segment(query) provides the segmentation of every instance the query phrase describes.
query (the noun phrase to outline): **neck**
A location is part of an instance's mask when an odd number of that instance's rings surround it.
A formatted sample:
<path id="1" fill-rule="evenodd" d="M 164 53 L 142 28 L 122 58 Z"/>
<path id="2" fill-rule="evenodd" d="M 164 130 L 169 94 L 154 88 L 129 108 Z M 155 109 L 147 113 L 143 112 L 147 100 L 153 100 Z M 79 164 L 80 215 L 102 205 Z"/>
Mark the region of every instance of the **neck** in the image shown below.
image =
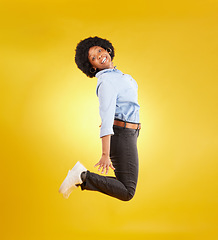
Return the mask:
<path id="1" fill-rule="evenodd" d="M 114 69 L 114 66 L 112 61 L 109 68 L 111 69 Z"/>

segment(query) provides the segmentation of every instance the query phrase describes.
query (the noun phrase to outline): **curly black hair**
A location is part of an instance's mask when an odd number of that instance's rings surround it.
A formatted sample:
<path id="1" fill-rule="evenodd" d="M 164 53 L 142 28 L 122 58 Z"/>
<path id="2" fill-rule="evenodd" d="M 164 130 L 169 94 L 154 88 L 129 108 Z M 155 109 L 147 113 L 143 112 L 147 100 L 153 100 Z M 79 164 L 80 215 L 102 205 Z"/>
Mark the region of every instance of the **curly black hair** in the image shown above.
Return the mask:
<path id="1" fill-rule="evenodd" d="M 93 73 L 89 71 L 92 67 L 92 66 L 88 59 L 88 53 L 90 48 L 94 46 L 99 46 L 103 48 L 108 51 L 111 49 L 110 57 L 111 55 L 111 59 L 112 61 L 115 55 L 114 50 L 114 48 L 110 41 L 94 36 L 96 37 L 90 37 L 83 40 L 79 42 L 76 48 L 75 61 L 79 69 L 88 76 L 88 77 L 93 78 L 99 70 L 100 69 L 95 69 L 97 70 Z"/>

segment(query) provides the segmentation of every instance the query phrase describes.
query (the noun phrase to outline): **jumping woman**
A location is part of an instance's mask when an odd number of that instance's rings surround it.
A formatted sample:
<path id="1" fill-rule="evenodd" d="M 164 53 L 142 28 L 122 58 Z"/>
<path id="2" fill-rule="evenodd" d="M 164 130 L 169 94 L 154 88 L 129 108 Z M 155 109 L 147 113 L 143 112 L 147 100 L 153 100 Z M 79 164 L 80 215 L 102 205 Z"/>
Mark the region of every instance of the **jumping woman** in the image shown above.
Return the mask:
<path id="1" fill-rule="evenodd" d="M 115 177 L 104 176 L 89 171 L 79 162 L 69 171 L 59 190 L 65 198 L 68 198 L 72 190 L 80 186 L 82 190 L 88 190 L 97 191 L 124 201 L 128 201 L 132 199 L 135 193 L 138 177 L 138 161 L 137 140 L 141 126 L 139 122 L 139 114 L 138 93 L 137 95 L 138 86 L 135 80 L 129 75 L 123 73 L 114 66 L 112 61 L 115 55 L 113 46 L 110 41 L 97 37 L 89 37 L 79 42 L 76 48 L 75 62 L 81 71 L 91 78 L 96 77 L 97 81 L 96 93 L 99 100 L 99 111 L 101 119 L 100 137 L 102 141 L 102 154 L 100 159 L 95 166 L 101 174 L 108 173 L 110 167 L 114 171 Z"/>

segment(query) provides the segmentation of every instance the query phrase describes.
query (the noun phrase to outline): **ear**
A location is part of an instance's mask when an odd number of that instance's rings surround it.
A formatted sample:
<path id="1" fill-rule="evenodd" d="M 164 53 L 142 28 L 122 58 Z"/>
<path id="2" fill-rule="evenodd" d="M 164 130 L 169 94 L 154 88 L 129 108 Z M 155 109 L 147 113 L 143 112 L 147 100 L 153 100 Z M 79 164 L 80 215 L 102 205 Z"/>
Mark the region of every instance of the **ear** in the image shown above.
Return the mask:
<path id="1" fill-rule="evenodd" d="M 107 48 L 106 50 L 111 56 L 112 51 L 111 48 Z"/>
<path id="2" fill-rule="evenodd" d="M 89 71 L 93 74 L 95 73 L 97 68 L 91 67 Z"/>

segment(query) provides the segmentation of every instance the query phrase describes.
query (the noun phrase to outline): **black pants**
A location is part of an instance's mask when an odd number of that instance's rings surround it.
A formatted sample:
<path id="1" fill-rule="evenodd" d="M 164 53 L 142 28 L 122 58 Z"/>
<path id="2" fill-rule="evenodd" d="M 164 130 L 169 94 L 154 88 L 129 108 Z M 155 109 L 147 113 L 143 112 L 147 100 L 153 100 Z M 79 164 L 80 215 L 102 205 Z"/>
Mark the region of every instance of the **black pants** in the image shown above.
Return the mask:
<path id="1" fill-rule="evenodd" d="M 86 180 L 81 186 L 81 190 L 91 190 L 100 192 L 124 201 L 128 201 L 132 199 L 135 193 L 138 177 L 138 162 L 137 139 L 140 131 L 138 128 L 137 130 L 114 126 L 114 134 L 111 138 L 110 157 L 114 167 L 115 167 L 115 177 L 108 177 L 100 175 L 87 171 Z"/>

